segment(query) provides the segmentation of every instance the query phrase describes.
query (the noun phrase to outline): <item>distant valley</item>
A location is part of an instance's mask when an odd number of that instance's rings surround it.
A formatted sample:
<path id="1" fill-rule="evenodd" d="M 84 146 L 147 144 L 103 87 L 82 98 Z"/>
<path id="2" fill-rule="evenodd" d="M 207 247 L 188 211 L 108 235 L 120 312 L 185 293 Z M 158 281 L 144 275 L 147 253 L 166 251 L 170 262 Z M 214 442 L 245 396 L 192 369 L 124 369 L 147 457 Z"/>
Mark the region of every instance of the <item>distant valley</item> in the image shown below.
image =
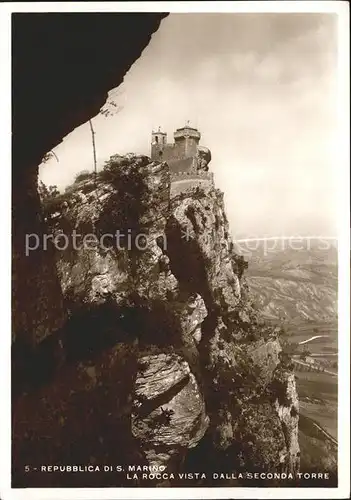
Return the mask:
<path id="1" fill-rule="evenodd" d="M 248 262 L 246 278 L 254 298 L 255 305 L 267 322 L 277 323 L 283 326 L 286 333 L 283 342 L 287 341 L 293 348 L 300 405 L 299 438 L 301 453 L 301 470 L 331 470 L 336 474 L 337 466 L 337 443 L 338 337 L 337 314 L 337 250 L 335 242 L 306 240 L 298 251 L 295 244 L 290 245 L 286 242 L 265 242 L 257 241 L 257 245 L 250 244 L 250 252 L 244 242 L 240 242 L 236 251 L 242 254 Z"/>
<path id="2" fill-rule="evenodd" d="M 296 244 L 289 242 L 258 242 L 257 248 L 249 253 L 244 243 L 240 243 L 239 250 L 245 250 L 244 255 L 249 265 L 246 274 L 249 285 L 254 296 L 257 307 L 266 318 L 271 320 L 278 319 L 292 321 L 299 321 L 308 320 L 322 322 L 332 322 L 336 320 L 337 312 L 337 250 L 332 241 L 316 241 L 306 240 L 303 249 L 295 249 L 303 246 L 302 242 Z M 251 244 L 250 248 L 254 248 Z"/>

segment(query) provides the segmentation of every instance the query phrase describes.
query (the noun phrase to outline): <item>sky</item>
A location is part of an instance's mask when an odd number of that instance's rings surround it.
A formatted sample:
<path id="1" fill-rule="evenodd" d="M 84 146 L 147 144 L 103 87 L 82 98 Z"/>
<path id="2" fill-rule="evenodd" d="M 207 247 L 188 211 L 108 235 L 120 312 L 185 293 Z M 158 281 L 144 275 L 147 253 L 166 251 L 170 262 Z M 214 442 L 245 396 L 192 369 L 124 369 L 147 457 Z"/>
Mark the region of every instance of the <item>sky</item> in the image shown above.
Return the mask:
<path id="1" fill-rule="evenodd" d="M 122 86 L 111 91 L 111 97 L 121 110 L 109 117 L 100 114 L 92 120 L 96 135 L 97 160 L 100 169 L 112 154 L 133 152 L 150 155 L 151 131 L 159 126 L 168 133 L 168 141 L 173 143 L 173 132 L 188 121 L 202 133 L 201 144 L 210 148 L 212 155 L 210 169 L 214 172 L 216 186 L 224 192 L 226 211 L 233 236 L 249 238 L 271 236 L 336 235 L 337 167 L 335 162 L 337 50 L 336 17 L 332 14 L 264 14 L 192 14 L 172 14 L 163 21 L 148 46 L 126 75 Z M 94 167 L 90 128 L 87 122 L 73 131 L 54 150 L 59 162 L 54 158 L 40 168 L 40 178 L 47 184 L 56 184 L 61 190 L 73 181 L 76 173 Z M 109 105 L 111 111 L 117 109 Z"/>

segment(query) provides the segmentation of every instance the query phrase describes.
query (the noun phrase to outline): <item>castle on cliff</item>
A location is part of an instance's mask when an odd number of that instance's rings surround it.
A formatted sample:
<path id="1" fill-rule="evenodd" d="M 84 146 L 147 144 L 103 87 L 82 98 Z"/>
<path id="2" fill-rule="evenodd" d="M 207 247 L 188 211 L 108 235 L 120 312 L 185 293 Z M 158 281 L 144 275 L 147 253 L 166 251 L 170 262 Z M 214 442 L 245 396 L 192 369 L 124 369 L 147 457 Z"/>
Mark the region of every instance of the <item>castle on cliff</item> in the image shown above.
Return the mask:
<path id="1" fill-rule="evenodd" d="M 196 186 L 213 186 L 213 173 L 209 172 L 208 164 L 211 160 L 211 153 L 209 149 L 199 144 L 201 136 L 200 132 L 188 124 L 183 127 L 178 129 L 174 133 L 174 143 L 167 143 L 167 133 L 160 130 L 156 131 L 152 131 L 151 152 L 151 159 L 154 161 L 167 162 L 170 170 L 171 180 L 171 195 L 173 196 Z"/>

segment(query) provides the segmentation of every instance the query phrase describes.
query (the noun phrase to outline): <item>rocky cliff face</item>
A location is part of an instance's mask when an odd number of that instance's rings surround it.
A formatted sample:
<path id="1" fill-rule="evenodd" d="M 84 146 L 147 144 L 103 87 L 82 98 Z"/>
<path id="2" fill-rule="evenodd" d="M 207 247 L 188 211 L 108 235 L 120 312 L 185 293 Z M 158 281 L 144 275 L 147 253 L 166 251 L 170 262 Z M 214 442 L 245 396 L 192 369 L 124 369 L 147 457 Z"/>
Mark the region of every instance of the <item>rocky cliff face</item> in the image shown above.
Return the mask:
<path id="1" fill-rule="evenodd" d="M 221 191 L 211 188 L 197 188 L 170 200 L 170 178 L 167 164 L 154 162 L 144 156 L 114 156 L 96 181 L 89 179 L 76 185 L 69 193 L 46 206 L 45 215 L 56 241 L 56 266 L 69 318 L 65 327 L 41 343 L 34 356 L 38 367 L 35 380 L 22 376 L 14 406 L 14 467 L 18 484 L 53 485 L 140 485 L 140 481 L 128 482 L 123 474 L 64 476 L 22 476 L 24 458 L 29 463 L 101 463 L 153 465 L 174 473 L 194 470 L 198 472 L 282 471 L 295 472 L 299 466 L 299 449 L 297 440 L 298 404 L 293 372 L 281 362 L 281 349 L 276 332 L 263 325 L 251 305 L 249 292 L 243 276 L 245 263 L 234 253 Z M 210 485 L 212 480 L 209 475 L 195 484 Z M 181 480 L 174 479 L 172 485 L 181 485 Z M 169 485 L 167 479 L 159 485 Z"/>

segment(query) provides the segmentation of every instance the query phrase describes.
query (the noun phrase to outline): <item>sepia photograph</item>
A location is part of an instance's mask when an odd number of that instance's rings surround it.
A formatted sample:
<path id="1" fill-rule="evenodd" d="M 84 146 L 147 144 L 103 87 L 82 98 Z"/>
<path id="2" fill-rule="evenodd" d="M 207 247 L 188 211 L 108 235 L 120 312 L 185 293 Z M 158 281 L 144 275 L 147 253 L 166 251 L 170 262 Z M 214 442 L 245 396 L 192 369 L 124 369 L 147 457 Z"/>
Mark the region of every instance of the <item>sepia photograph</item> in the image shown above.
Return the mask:
<path id="1" fill-rule="evenodd" d="M 64 2 L 33 6 L 14 3 L 9 13 L 11 100 L 11 157 L 10 242 L 11 318 L 8 332 L 9 406 L 10 486 L 3 499 L 202 498 L 340 498 L 349 493 L 349 409 L 349 230 L 347 133 L 348 121 L 348 74 L 342 30 L 348 27 L 348 5 L 343 2 L 217 2 L 188 2 L 172 2 L 106 3 Z"/>

